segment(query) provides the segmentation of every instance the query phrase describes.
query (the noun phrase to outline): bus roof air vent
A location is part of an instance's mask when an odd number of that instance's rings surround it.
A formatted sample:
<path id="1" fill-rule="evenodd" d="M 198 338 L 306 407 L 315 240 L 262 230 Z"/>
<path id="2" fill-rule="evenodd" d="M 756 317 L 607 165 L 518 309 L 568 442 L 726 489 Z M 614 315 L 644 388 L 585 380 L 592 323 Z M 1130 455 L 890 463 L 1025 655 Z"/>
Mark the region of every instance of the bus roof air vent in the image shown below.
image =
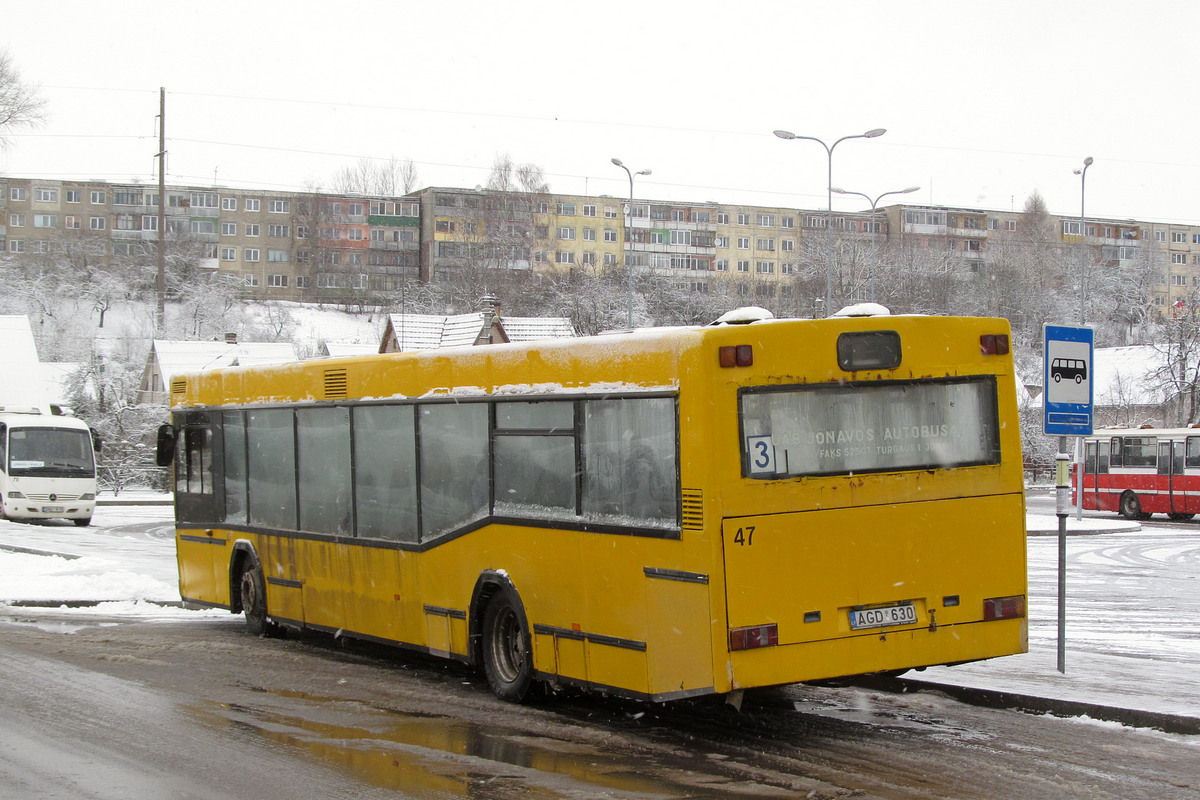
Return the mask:
<path id="1" fill-rule="evenodd" d="M 774 319 L 772 312 L 760 307 L 750 306 L 737 308 L 722 315 L 710 325 L 724 325 L 747 324 L 759 321 Z"/>
<path id="2" fill-rule="evenodd" d="M 890 316 L 891 312 L 888 308 L 880 304 L 867 302 L 850 305 L 844 307 L 832 316 L 842 318 L 847 317 L 859 317 Z"/>

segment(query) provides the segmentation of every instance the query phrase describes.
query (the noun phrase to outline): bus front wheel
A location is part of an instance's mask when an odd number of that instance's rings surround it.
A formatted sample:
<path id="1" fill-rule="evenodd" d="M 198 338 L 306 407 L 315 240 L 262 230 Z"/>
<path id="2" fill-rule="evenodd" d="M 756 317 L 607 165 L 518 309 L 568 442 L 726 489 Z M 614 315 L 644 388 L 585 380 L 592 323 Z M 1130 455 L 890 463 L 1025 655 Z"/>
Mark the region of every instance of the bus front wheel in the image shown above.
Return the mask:
<path id="1" fill-rule="evenodd" d="M 265 580 L 260 566 L 255 560 L 245 566 L 239 582 L 241 602 L 248 632 L 256 636 L 273 636 L 278 634 L 278 626 L 268 619 L 265 585 Z"/>
<path id="2" fill-rule="evenodd" d="M 1150 515 L 1143 512 L 1137 495 L 1131 491 L 1127 491 L 1121 496 L 1120 503 L 1120 512 L 1123 517 L 1130 520 L 1143 520 L 1148 519 Z"/>
<path id="3" fill-rule="evenodd" d="M 489 687 L 498 698 L 511 702 L 520 702 L 525 698 L 532 682 L 532 654 L 529 633 L 521 610 L 508 590 L 500 589 L 488 603 L 484 614 L 482 634 L 482 659 Z"/>

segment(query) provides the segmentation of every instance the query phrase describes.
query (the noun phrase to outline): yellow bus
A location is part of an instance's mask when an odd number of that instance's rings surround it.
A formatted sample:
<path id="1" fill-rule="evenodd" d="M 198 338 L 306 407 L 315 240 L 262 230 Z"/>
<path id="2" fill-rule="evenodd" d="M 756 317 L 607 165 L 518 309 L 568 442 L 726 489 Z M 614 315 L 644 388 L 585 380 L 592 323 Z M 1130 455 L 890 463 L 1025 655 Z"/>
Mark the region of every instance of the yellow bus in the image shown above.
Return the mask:
<path id="1" fill-rule="evenodd" d="M 244 613 L 250 631 L 269 635 L 283 628 L 318 630 L 411 648 L 481 666 L 495 695 L 519 702 L 536 682 L 658 701 L 805 681 L 971 661 L 1026 651 L 1024 503 L 1015 387 L 1007 321 L 993 318 L 873 316 L 656 329 L 519 345 L 506 344 L 214 370 L 171 382 L 172 423 L 160 431 L 160 459 L 175 466 L 179 589 L 187 603 Z"/>

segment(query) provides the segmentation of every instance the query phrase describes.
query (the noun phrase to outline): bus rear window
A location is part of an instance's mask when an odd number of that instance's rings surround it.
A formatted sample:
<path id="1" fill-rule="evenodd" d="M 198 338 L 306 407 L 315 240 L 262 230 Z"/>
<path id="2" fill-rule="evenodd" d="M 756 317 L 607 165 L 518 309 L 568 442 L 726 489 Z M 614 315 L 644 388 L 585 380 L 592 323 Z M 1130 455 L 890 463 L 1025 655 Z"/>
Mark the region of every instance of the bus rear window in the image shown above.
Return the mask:
<path id="1" fill-rule="evenodd" d="M 998 463 L 1000 459 L 998 412 L 994 377 L 906 382 L 848 383 L 743 389 L 741 393 L 742 475 L 758 479 L 941 468 Z"/>

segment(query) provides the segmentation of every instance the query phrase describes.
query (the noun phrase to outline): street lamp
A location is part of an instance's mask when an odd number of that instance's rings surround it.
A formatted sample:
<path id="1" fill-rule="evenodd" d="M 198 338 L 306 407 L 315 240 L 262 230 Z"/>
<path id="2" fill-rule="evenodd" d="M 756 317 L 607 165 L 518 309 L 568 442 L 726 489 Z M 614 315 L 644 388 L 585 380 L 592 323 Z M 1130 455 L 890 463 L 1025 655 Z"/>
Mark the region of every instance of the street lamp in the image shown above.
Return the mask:
<path id="1" fill-rule="evenodd" d="M 1093 158 L 1089 156 L 1084 159 L 1082 168 L 1074 170 L 1074 174 L 1081 175 L 1081 202 L 1080 225 L 1080 326 L 1084 326 L 1086 322 L 1085 302 L 1086 290 L 1086 239 L 1085 216 L 1084 212 L 1085 202 L 1086 170 L 1093 164 Z"/>
<path id="2" fill-rule="evenodd" d="M 831 145 L 816 137 L 798 135 L 786 130 L 773 130 L 774 135 L 784 140 L 810 140 L 821 144 L 826 150 L 828 159 L 827 204 L 827 227 L 828 249 L 826 272 L 826 285 L 825 310 L 827 314 L 832 313 L 832 280 L 834 263 L 833 254 L 832 197 L 832 162 L 833 152 L 838 144 L 849 139 L 864 138 L 876 138 L 886 133 L 886 129 L 878 128 L 869 130 L 862 134 L 844 136 L 838 139 Z"/>
<path id="3" fill-rule="evenodd" d="M 831 187 L 831 192 L 846 195 L 854 195 L 862 197 L 871 204 L 871 217 L 874 224 L 877 204 L 884 197 L 888 196 L 915 192 L 919 190 L 920 186 L 913 186 L 900 190 L 889 191 L 882 193 L 873 199 L 868 194 Z M 870 287 L 870 298 L 871 302 L 876 302 L 876 277 L 877 225 L 873 224 L 872 232 L 872 263 Z"/>
<path id="4" fill-rule="evenodd" d="M 629 329 L 633 329 L 633 285 L 632 268 L 629 262 L 632 249 L 632 240 L 631 236 L 634 194 L 634 175 L 651 175 L 652 171 L 648 169 L 639 170 L 635 174 L 618 158 L 613 157 L 611 162 L 625 171 L 628 176 L 630 189 L 627 215 L 626 236 L 625 266 L 627 286 L 628 320 Z"/>

